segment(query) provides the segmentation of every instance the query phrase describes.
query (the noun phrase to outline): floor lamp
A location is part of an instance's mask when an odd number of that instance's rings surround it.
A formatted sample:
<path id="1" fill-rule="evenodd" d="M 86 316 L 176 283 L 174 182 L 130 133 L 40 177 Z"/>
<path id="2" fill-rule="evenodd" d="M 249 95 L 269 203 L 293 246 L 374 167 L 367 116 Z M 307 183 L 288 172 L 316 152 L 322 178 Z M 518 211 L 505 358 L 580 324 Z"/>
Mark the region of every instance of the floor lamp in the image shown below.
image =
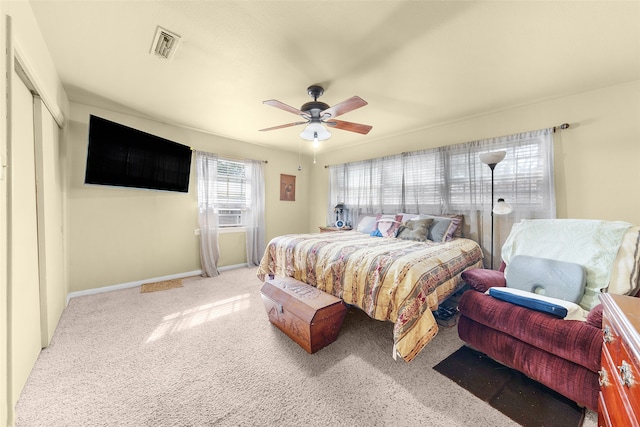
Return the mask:
<path id="1" fill-rule="evenodd" d="M 491 170 L 491 254 L 490 267 L 493 271 L 494 263 L 493 265 L 494 251 L 494 214 L 502 215 L 510 213 L 512 210 L 511 206 L 505 202 L 503 198 L 499 198 L 496 205 L 494 202 L 494 170 L 496 165 L 503 160 L 506 154 L 506 151 L 497 151 L 495 152 L 481 153 L 479 156 L 481 162 L 488 165 Z"/>

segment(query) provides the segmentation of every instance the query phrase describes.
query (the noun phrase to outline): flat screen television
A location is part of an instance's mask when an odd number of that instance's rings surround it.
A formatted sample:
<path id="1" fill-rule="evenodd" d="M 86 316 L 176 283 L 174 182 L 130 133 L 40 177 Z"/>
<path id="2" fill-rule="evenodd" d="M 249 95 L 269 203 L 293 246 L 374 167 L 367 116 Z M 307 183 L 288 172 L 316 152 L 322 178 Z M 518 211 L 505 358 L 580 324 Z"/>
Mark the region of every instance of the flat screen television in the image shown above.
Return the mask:
<path id="1" fill-rule="evenodd" d="M 182 192 L 188 192 L 192 151 L 190 147 L 92 115 L 90 115 L 89 138 L 85 180 L 85 184 L 94 184 Z"/>

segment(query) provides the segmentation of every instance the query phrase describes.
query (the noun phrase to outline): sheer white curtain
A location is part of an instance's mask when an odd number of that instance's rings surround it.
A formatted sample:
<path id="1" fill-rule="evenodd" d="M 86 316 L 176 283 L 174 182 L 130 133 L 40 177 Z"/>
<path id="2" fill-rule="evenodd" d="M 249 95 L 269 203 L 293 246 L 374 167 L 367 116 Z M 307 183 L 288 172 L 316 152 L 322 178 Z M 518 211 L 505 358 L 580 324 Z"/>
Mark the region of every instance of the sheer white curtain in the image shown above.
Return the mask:
<path id="1" fill-rule="evenodd" d="M 355 225 L 359 215 L 380 213 L 455 214 L 465 214 L 464 236 L 480 243 L 484 250 L 486 260 L 490 260 L 491 248 L 491 169 L 479 160 L 479 153 L 502 150 L 507 152 L 504 160 L 497 165 L 494 171 L 494 202 L 503 197 L 513 208 L 513 213 L 504 216 L 494 215 L 494 266 L 500 266 L 500 248 L 513 224 L 523 219 L 556 218 L 556 207 L 554 183 L 553 134 L 552 128 L 453 145 L 330 167 L 330 189 L 328 219 L 333 214 L 332 209 L 336 202 L 345 202 Z"/>
<path id="2" fill-rule="evenodd" d="M 491 169 L 479 160 L 480 153 L 504 150 L 508 154 L 494 169 L 494 203 L 501 197 L 512 206 L 513 210 L 509 215 L 494 215 L 494 267 L 499 268 L 501 261 L 501 248 L 513 225 L 523 219 L 556 218 L 556 203 L 554 177 L 553 129 L 543 129 L 518 134 L 486 139 L 441 148 L 447 160 L 446 172 L 448 185 L 444 187 L 448 194 L 444 197 L 443 212 L 461 213 L 465 215 L 466 227 L 465 236 L 478 241 L 484 249 L 486 266 L 490 264 L 491 244 Z"/>
<path id="3" fill-rule="evenodd" d="M 212 277 L 219 275 L 217 265 L 220 254 L 218 238 L 218 224 L 216 204 L 216 193 L 217 165 L 218 155 L 200 151 L 196 151 L 197 181 L 200 236 L 200 252 L 202 275 Z"/>
<path id="4" fill-rule="evenodd" d="M 334 166 L 330 166 L 329 203 L 327 214 L 328 224 L 335 220 L 334 207 L 338 203 L 345 203 L 348 209 L 345 216 L 346 221 L 351 223 L 355 226 L 359 217 L 369 214 L 384 213 L 399 213 L 402 206 L 402 155 L 396 155 Z"/>
<path id="5" fill-rule="evenodd" d="M 248 186 L 248 209 L 245 211 L 246 215 L 245 221 L 246 233 L 246 252 L 247 262 L 249 266 L 255 266 L 259 265 L 265 249 L 265 230 L 264 213 L 265 207 L 264 184 L 264 166 L 263 161 L 245 160 L 245 170 Z"/>

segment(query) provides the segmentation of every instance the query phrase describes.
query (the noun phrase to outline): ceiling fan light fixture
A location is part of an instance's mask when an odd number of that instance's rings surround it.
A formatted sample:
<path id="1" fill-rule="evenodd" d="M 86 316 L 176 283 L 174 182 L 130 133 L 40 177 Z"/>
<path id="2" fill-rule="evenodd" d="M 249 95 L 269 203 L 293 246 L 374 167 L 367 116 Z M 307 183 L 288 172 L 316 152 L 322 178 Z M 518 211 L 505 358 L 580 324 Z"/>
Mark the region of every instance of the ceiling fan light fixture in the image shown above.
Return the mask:
<path id="1" fill-rule="evenodd" d="M 313 121 L 307 125 L 304 130 L 300 133 L 300 137 L 305 140 L 313 141 L 317 139 L 319 141 L 327 140 L 331 137 L 331 133 L 318 121 Z"/>
<path id="2" fill-rule="evenodd" d="M 263 101 L 263 103 L 297 115 L 306 121 L 299 121 L 262 129 L 259 131 L 267 131 L 291 127 L 291 126 L 306 125 L 305 129 L 300 134 L 300 138 L 309 141 L 322 141 L 331 137 L 331 133 L 326 126 L 338 129 L 357 133 L 365 135 L 372 129 L 372 126 L 340 120 L 334 118 L 366 105 L 368 103 L 358 96 L 354 96 L 330 107 L 328 104 L 318 101 L 318 97 L 324 93 L 324 89 L 319 86 L 315 85 L 308 88 L 308 93 L 314 100 L 306 103 L 299 109 L 293 107 L 274 99 Z"/>

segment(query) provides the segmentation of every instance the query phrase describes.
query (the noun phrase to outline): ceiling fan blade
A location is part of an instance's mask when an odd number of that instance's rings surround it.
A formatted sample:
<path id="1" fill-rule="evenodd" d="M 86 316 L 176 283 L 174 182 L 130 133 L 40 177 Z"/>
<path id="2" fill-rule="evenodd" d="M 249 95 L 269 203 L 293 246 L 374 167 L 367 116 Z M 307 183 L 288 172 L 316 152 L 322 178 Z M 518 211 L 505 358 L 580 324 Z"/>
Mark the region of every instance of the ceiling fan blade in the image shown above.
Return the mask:
<path id="1" fill-rule="evenodd" d="M 274 99 L 270 100 L 263 101 L 263 104 L 266 104 L 292 113 L 298 115 L 305 117 L 308 117 L 308 114 L 298 109 L 283 103 Z"/>
<path id="2" fill-rule="evenodd" d="M 302 121 L 304 122 L 294 122 L 277 126 L 261 129 L 258 131 L 267 131 L 285 128 L 288 127 L 305 124 L 309 123 L 306 121 Z"/>
<path id="3" fill-rule="evenodd" d="M 324 123 L 334 128 L 354 132 L 359 133 L 364 135 L 368 134 L 372 127 L 373 126 L 356 123 L 338 120 L 331 120 Z"/>
<path id="4" fill-rule="evenodd" d="M 332 118 L 346 113 L 356 109 L 364 106 L 368 104 L 368 103 L 358 96 L 354 96 L 333 106 L 325 110 L 320 113 L 320 117 L 324 118 L 327 114 Z"/>

